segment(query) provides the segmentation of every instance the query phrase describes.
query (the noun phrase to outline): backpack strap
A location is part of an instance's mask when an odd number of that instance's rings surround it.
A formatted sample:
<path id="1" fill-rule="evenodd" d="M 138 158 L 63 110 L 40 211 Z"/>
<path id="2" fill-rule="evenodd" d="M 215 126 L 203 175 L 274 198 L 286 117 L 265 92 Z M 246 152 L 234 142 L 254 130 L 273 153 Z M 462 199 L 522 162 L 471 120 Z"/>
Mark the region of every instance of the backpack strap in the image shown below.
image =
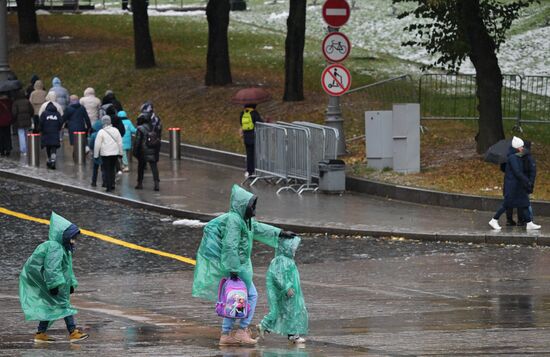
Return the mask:
<path id="1" fill-rule="evenodd" d="M 225 277 L 220 280 L 218 291 L 218 302 L 219 302 L 223 301 L 221 300 L 223 293 L 223 288 L 227 280 L 227 278 Z"/>

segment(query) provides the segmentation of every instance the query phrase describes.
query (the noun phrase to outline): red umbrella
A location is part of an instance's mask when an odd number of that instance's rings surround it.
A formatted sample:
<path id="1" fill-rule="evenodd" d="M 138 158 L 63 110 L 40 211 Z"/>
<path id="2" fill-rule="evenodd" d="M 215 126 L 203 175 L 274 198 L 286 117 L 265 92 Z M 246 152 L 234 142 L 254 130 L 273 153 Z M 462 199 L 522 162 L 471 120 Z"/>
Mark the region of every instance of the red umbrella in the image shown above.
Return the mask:
<path id="1" fill-rule="evenodd" d="M 271 100 L 271 94 L 262 88 L 254 87 L 252 88 L 248 88 L 242 89 L 235 93 L 231 99 L 232 103 L 237 104 L 245 105 L 246 104 L 257 104 L 265 102 Z"/>

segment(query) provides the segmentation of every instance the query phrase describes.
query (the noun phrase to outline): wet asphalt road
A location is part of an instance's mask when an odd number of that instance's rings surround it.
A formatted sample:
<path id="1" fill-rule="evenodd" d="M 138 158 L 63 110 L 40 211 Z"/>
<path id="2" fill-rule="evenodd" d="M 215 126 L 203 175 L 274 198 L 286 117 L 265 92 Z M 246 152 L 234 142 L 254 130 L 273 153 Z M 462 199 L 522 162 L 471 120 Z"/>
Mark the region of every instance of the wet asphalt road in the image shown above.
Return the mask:
<path id="1" fill-rule="evenodd" d="M 305 349 L 297 349 L 276 336 L 271 336 L 256 348 L 219 349 L 217 345 L 219 319 L 213 313 L 211 304 L 191 298 L 192 266 L 175 260 L 129 249 L 85 236 L 81 236 L 73 264 L 81 286 L 72 299 L 80 311 L 77 322 L 91 333 L 91 338 L 77 346 L 59 342 L 46 348 L 31 343 L 35 322 L 24 322 L 17 298 L 17 276 L 24 262 L 38 244 L 47 237 L 48 226 L 0 214 L 1 264 L 0 310 L 5 320 L 0 329 L 0 354 L 30 356 L 79 354 L 131 355 L 248 356 L 276 356 L 435 355 L 518 355 L 528 353 L 550 355 L 550 343 L 547 338 L 550 325 L 550 249 L 539 247 L 502 246 L 403 241 L 396 239 L 375 239 L 367 237 L 305 236 L 297 257 L 310 316 L 311 336 Z M 0 207 L 42 218 L 48 218 L 52 209 L 83 228 L 143 246 L 193 258 L 202 234 L 201 229 L 172 225 L 173 218 L 116 204 L 9 180 L 0 180 Z M 267 312 L 263 276 L 273 254 L 270 248 L 257 243 L 254 248 L 255 280 L 260 296 L 255 323 Z M 60 339 L 66 339 L 62 321 L 54 325 L 52 334 Z"/>

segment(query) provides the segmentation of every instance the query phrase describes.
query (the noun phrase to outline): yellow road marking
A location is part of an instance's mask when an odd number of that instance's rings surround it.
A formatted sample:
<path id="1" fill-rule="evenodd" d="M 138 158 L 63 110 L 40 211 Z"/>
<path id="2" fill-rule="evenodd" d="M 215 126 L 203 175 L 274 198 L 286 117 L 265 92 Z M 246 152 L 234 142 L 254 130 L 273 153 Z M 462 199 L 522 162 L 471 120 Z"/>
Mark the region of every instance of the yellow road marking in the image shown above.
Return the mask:
<path id="1" fill-rule="evenodd" d="M 112 244 L 119 245 L 131 249 L 140 251 L 165 257 L 173 259 L 192 265 L 196 265 L 196 261 L 192 259 L 178 255 L 150 248 L 144 247 L 118 239 L 105 235 L 93 232 L 85 229 L 80 229 L 82 234 L 102 240 Z M 0 207 L 0 213 L 18 218 L 43 224 L 49 225 L 49 220 L 34 217 L 21 213 L 13 211 Z"/>

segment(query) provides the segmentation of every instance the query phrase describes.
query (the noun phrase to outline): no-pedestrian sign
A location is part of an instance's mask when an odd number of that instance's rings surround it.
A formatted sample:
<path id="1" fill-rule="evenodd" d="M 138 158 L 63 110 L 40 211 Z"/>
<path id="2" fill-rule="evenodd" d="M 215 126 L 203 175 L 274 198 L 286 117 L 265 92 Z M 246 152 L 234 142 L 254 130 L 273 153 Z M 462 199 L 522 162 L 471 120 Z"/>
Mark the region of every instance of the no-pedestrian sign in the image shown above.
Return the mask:
<path id="1" fill-rule="evenodd" d="M 347 68 L 339 64 L 333 64 L 324 69 L 322 76 L 322 84 L 323 88 L 329 95 L 334 96 L 340 96 L 349 90 L 351 83 L 351 74 Z"/>
<path id="2" fill-rule="evenodd" d="M 331 32 L 327 34 L 323 41 L 322 46 L 323 53 L 326 59 L 330 62 L 340 62 L 346 59 L 350 52 L 351 48 L 351 44 L 348 38 L 343 33 L 339 32 Z"/>
<path id="3" fill-rule="evenodd" d="M 328 25 L 332 27 L 338 28 L 346 24 L 349 19 L 350 15 L 350 7 L 346 0 L 325 0 L 327 1 L 323 4 L 322 11 L 323 18 Z"/>

